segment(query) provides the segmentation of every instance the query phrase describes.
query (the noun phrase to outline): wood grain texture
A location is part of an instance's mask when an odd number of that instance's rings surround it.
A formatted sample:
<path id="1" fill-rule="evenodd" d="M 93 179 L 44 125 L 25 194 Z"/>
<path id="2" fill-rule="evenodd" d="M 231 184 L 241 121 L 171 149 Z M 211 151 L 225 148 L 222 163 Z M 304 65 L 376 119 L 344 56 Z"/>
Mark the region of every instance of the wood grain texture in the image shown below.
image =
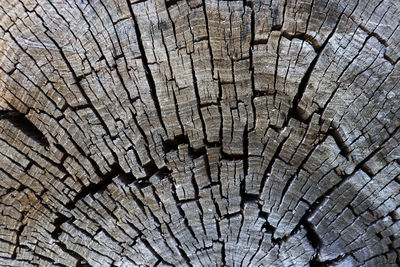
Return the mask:
<path id="1" fill-rule="evenodd" d="M 400 266 L 400 3 L 396 0 L 284 0 L 223 1 L 179 0 L 0 0 L 0 266 Z"/>

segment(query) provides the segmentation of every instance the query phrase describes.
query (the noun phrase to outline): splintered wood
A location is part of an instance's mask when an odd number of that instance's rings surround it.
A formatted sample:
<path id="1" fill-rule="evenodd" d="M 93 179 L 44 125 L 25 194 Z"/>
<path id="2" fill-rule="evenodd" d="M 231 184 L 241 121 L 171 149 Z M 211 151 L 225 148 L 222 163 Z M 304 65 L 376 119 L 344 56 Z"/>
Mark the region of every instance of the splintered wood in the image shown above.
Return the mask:
<path id="1" fill-rule="evenodd" d="M 84 0 L 80 1 L 26 0 L 0 0 L 0 266 L 380 266 L 400 266 L 400 3 L 396 0 L 379 1 L 375 0 L 248 0 L 241 1 L 169 0 Z"/>

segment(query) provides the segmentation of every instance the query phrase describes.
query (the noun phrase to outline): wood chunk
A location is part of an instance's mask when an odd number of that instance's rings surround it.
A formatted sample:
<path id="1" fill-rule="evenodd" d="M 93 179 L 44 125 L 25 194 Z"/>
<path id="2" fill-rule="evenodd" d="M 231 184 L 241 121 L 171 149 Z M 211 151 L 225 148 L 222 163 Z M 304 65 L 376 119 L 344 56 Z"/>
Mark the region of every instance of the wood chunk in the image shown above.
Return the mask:
<path id="1" fill-rule="evenodd" d="M 398 266 L 400 262 L 400 28 L 399 5 L 396 1 L 296 0 L 278 1 L 122 0 L 92 1 L 27 1 L 5 0 L 0 7 L 0 266 Z"/>

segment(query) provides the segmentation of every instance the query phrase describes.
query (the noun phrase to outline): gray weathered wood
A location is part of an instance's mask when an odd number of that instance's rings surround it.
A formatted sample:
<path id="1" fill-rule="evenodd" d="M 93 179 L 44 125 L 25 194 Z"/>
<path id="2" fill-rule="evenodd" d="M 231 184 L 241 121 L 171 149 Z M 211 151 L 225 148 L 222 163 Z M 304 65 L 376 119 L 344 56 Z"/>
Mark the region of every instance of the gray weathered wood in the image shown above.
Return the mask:
<path id="1" fill-rule="evenodd" d="M 0 266 L 400 266 L 400 3 L 396 0 L 377 1 L 373 0 L 246 0 L 242 1 L 158 0 L 95 0 L 91 1 L 21 0 L 0 0 Z"/>

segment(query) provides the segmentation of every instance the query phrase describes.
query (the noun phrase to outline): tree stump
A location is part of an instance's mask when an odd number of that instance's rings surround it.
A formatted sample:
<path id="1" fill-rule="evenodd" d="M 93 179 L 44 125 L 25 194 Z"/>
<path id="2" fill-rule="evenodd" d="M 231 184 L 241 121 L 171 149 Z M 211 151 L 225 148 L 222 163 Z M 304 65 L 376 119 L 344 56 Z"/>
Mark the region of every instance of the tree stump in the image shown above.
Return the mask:
<path id="1" fill-rule="evenodd" d="M 396 0 L 285 0 L 202 1 L 198 0 L 84 0 L 68 1 L 46 0 L 0 0 L 0 265 L 9 266 L 400 266 L 400 26 L 400 3 Z"/>

